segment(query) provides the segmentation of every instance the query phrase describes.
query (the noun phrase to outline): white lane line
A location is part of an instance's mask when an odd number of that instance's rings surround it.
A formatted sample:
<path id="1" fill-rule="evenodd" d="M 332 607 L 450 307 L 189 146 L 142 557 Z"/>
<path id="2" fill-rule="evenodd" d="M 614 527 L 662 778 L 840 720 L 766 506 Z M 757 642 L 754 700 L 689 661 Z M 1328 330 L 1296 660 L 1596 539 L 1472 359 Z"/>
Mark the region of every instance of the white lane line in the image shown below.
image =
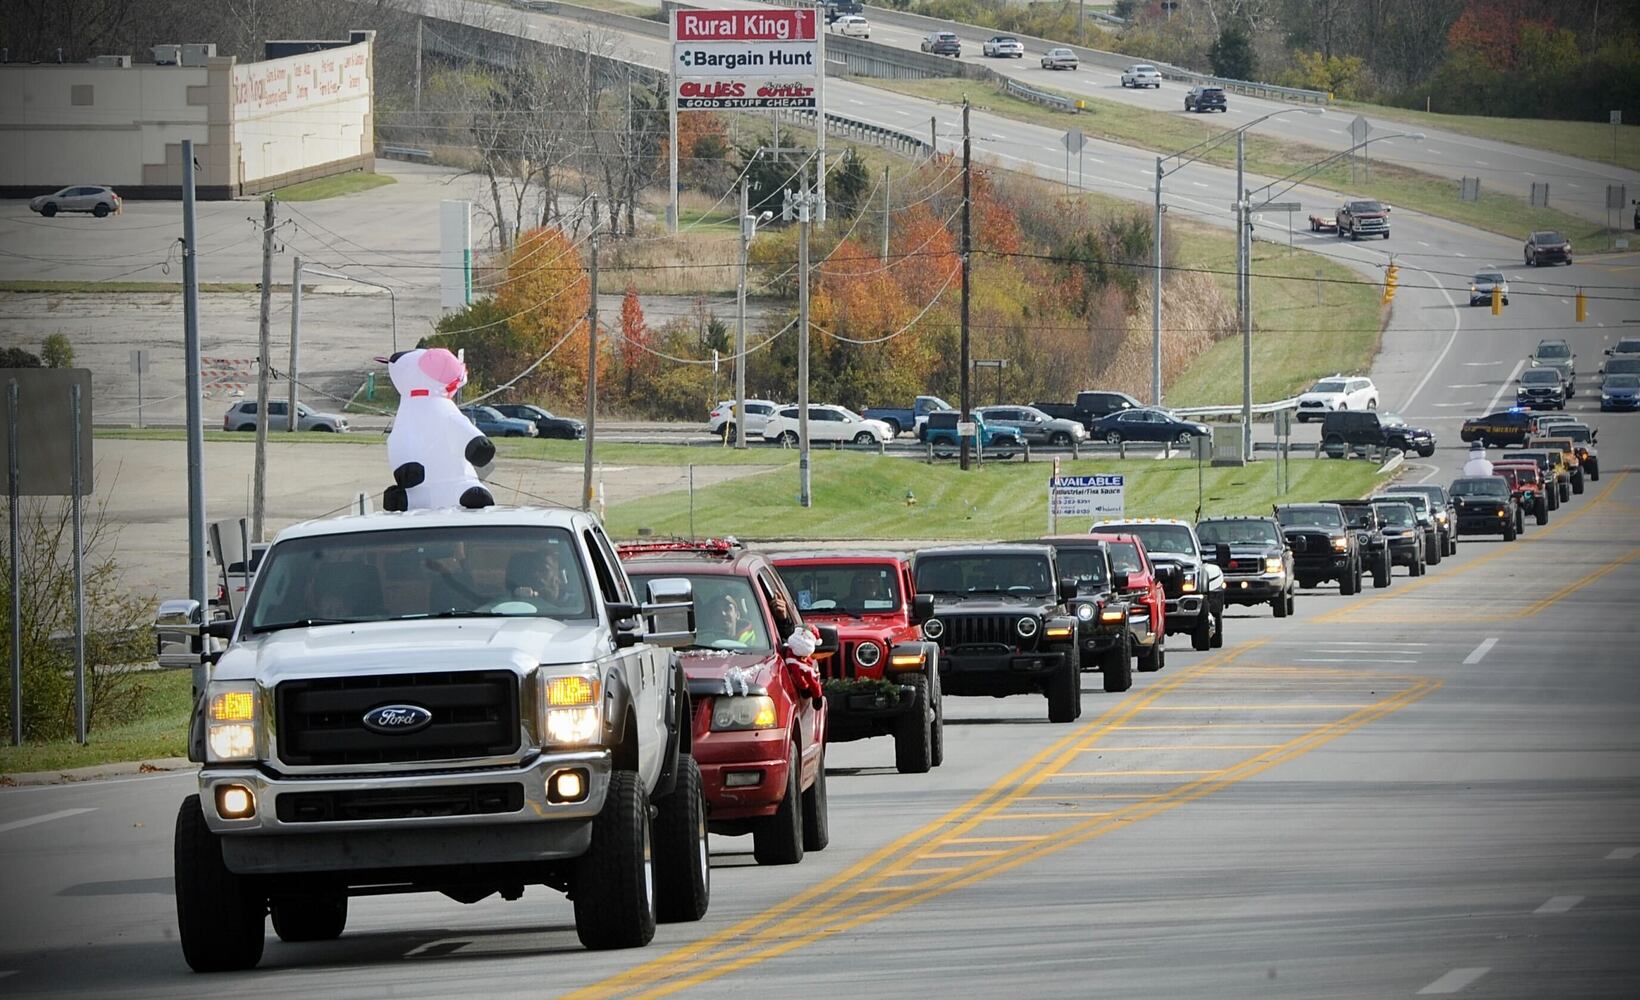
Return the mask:
<path id="1" fill-rule="evenodd" d="M 1488 637 L 1479 644 L 1463 661 L 1463 665 L 1474 665 L 1479 663 L 1498 641 L 1498 637 Z"/>
<path id="2" fill-rule="evenodd" d="M 1366 641 L 1354 640 L 1329 640 L 1322 644 L 1329 647 L 1334 646 L 1413 647 L 1423 647 L 1430 644 L 1426 642 L 1411 642 L 1370 640 Z"/>
<path id="3" fill-rule="evenodd" d="M 1574 182 L 1567 181 L 1569 187 L 1576 188 L 1581 188 L 1581 185 Z"/>
<path id="4" fill-rule="evenodd" d="M 1343 129 L 1333 128 L 1330 127 L 1326 130 L 1332 133 L 1341 135 L 1345 133 Z"/>
<path id="5" fill-rule="evenodd" d="M 1422 241 L 1416 241 L 1418 245 L 1425 248 L 1429 248 L 1430 244 L 1426 242 Z"/>
<path id="6" fill-rule="evenodd" d="M 1614 849 L 1611 853 L 1606 856 L 1605 860 L 1633 860 L 1640 856 L 1640 847 L 1625 847 Z"/>
<path id="7" fill-rule="evenodd" d="M 1474 160 L 1473 163 L 1477 166 L 1486 167 L 1490 165 L 1486 161 Z"/>
<path id="8" fill-rule="evenodd" d="M 95 811 L 95 807 L 88 807 L 63 810 L 2 824 L 0 824 L 0 834 L 52 821 Z"/>
<path id="9" fill-rule="evenodd" d="M 1461 258 L 1468 256 L 1462 252 L 1454 251 L 1454 255 Z"/>
<path id="10" fill-rule="evenodd" d="M 1475 361 L 1463 363 L 1467 367 L 1475 367 L 1499 365 L 1505 363 L 1500 360 L 1494 360 L 1490 361 Z"/>
<path id="11" fill-rule="evenodd" d="M 1482 383 L 1480 384 L 1452 384 L 1447 386 L 1447 388 L 1452 389 L 1484 388 L 1486 384 Z"/>
<path id="12" fill-rule="evenodd" d="M 1490 971 L 1489 967 L 1455 968 L 1417 992 L 1417 995 L 1445 995 L 1460 992 Z"/>
<path id="13" fill-rule="evenodd" d="M 1510 389 L 1525 364 L 1525 358 L 1517 361 L 1510 373 L 1503 380 L 1484 412 L 1489 413 L 1497 412 L 1500 401 L 1504 393 Z"/>
<path id="14" fill-rule="evenodd" d="M 1101 158 L 1090 156 L 1085 157 L 1090 161 L 1096 164 L 1103 165 L 1107 162 Z"/>
<path id="15" fill-rule="evenodd" d="M 1301 658 L 1296 661 L 1302 663 L 1358 663 L 1377 664 L 1382 663 L 1411 664 L 1420 662 L 1414 659 L 1362 658 Z"/>
<path id="16" fill-rule="evenodd" d="M 1204 188 L 1204 189 L 1209 187 L 1209 185 L 1205 183 L 1197 181 L 1192 181 L 1192 184 L 1197 187 Z"/>
<path id="17" fill-rule="evenodd" d="M 1461 326 L 1461 314 L 1457 309 L 1455 300 L 1447 289 L 1428 272 L 1420 271 L 1426 280 L 1437 287 L 1451 311 L 1452 319 L 1452 328 L 1446 343 L 1401 407 L 1403 413 L 1411 410 L 1413 402 L 1442 364 L 1455 343 Z"/>
<path id="18" fill-rule="evenodd" d="M 1575 895 L 1553 896 L 1535 910 L 1534 914 L 1555 914 L 1566 913 L 1584 900 L 1585 896 Z"/>
<path id="19" fill-rule="evenodd" d="M 1463 402 L 1439 403 L 1429 404 L 1433 407 L 1440 408 L 1460 408 L 1472 405 L 1468 400 Z"/>
<path id="20" fill-rule="evenodd" d="M 861 100 L 853 98 L 848 98 L 849 103 L 860 106 L 865 106 L 865 102 Z"/>

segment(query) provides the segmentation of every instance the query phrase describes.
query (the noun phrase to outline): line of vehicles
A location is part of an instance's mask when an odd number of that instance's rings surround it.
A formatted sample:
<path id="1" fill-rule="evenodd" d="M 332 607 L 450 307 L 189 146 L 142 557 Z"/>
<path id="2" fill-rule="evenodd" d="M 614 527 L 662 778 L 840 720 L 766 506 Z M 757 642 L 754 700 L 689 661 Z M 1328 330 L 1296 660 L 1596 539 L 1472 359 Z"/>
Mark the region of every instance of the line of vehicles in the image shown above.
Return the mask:
<path id="1" fill-rule="evenodd" d="M 252 553 L 247 586 L 213 609 L 167 600 L 154 621 L 161 666 L 210 666 L 189 727 L 189 758 L 201 764 L 197 790 L 178 809 L 174 876 L 181 945 L 189 966 L 201 971 L 251 968 L 262 959 L 268 919 L 282 941 L 322 941 L 342 935 L 353 896 L 434 891 L 465 904 L 541 884 L 570 895 L 579 939 L 590 949 L 643 946 L 659 922 L 699 920 L 711 902 L 708 834 L 749 837 L 759 864 L 791 864 L 830 845 L 826 746 L 843 741 L 884 738 L 900 773 L 924 773 L 944 762 L 946 697 L 1042 697 L 1050 723 L 1070 723 L 1081 715 L 1083 674 L 1099 673 L 1104 692 L 1119 693 L 1166 664 L 1167 636 L 1185 636 L 1198 652 L 1223 645 L 1229 609 L 1267 606 L 1278 619 L 1295 614 L 1299 592 L 1333 582 L 1344 595 L 1390 586 L 1396 566 L 1417 577 L 1455 552 L 1461 534 L 1518 535 L 1600 476 L 1592 428 L 1566 418 L 1528 414 L 1527 447 L 1443 486 L 1399 484 L 1374 497 L 1276 506 L 1269 514 L 1104 520 L 1084 534 L 894 550 L 753 551 L 732 539 L 612 541 L 588 512 L 504 507 L 352 515 L 296 525 Z M 1079 397 L 1074 407 L 1117 406 L 1101 420 L 1145 409 Z M 953 414 L 936 408 L 926 415 L 925 435 Z"/>

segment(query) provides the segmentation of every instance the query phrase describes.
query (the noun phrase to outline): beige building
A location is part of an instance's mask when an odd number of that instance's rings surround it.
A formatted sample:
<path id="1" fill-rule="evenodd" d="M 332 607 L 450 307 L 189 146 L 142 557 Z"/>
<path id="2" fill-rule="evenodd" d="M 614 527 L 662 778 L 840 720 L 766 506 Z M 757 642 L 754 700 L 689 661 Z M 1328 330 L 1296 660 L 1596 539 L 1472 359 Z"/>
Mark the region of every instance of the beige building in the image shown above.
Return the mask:
<path id="1" fill-rule="evenodd" d="M 132 64 L 127 57 L 104 57 L 86 64 L 0 64 L 0 197 L 25 197 L 73 184 L 108 184 L 126 198 L 180 198 L 182 140 L 195 142 L 197 194 L 201 199 L 226 199 L 349 170 L 373 170 L 373 32 L 360 31 L 347 42 L 269 43 L 270 51 L 312 50 L 242 65 L 234 57 L 215 57 L 213 46 L 156 46 L 155 56 L 176 64 Z"/>

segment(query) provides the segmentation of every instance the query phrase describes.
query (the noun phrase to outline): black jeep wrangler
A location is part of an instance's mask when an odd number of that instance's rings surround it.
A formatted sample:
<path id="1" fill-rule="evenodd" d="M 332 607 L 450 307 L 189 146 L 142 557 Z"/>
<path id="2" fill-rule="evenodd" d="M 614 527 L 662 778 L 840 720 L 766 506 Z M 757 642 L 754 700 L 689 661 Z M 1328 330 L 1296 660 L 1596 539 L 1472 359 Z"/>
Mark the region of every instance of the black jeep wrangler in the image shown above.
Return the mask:
<path id="1" fill-rule="evenodd" d="M 1129 690 L 1132 684 L 1133 650 L 1128 620 L 1130 604 L 1123 595 L 1127 588 L 1127 574 L 1114 572 L 1106 541 L 1085 535 L 1045 537 L 1041 542 L 1052 546 L 1056 552 L 1061 572 L 1076 584 L 1076 595 L 1069 605 L 1077 620 L 1082 670 L 1102 672 L 1105 691 L 1109 694 Z"/>
<path id="2" fill-rule="evenodd" d="M 1352 596 L 1359 592 L 1365 563 L 1357 534 L 1349 528 L 1345 515 L 1336 504 L 1322 503 L 1276 505 L 1274 512 L 1293 554 L 1294 571 L 1299 587 L 1309 589 L 1326 580 L 1338 581 L 1341 595 Z"/>
<path id="3" fill-rule="evenodd" d="M 1081 713 L 1078 622 L 1068 605 L 1076 596 L 1076 583 L 1061 576 L 1055 551 L 1049 546 L 1016 544 L 951 546 L 919 550 L 913 562 L 917 594 L 932 596 L 935 614 L 922 625 L 924 637 L 940 646 L 939 671 L 943 694 L 955 696 L 998 696 L 1039 693 L 1047 696 L 1050 722 L 1073 722 Z"/>

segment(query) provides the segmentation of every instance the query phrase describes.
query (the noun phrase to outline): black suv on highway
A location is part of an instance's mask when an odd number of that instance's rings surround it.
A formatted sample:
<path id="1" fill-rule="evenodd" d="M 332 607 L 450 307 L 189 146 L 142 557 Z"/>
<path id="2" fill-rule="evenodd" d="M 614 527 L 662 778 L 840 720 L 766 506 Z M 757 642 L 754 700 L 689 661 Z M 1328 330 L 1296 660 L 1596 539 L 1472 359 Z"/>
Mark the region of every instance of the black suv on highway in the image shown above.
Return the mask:
<path id="1" fill-rule="evenodd" d="M 1352 450 L 1391 448 L 1425 457 L 1432 455 L 1436 446 L 1435 435 L 1428 429 L 1409 425 L 1397 414 L 1391 412 L 1338 410 L 1324 413 L 1321 433 L 1324 452 L 1331 458 L 1342 458 Z"/>
<path id="2" fill-rule="evenodd" d="M 1113 693 L 1129 690 L 1132 682 L 1132 647 L 1129 634 L 1128 616 L 1129 602 L 1122 596 L 1127 587 L 1127 574 L 1114 572 L 1106 541 L 1085 535 L 1042 538 L 1038 544 L 1051 545 L 1056 553 L 1060 572 L 1076 584 L 1076 595 L 1068 604 L 1078 621 L 1081 669 L 1102 672 L 1105 692 Z"/>
<path id="3" fill-rule="evenodd" d="M 1455 555 L 1457 546 L 1456 513 L 1454 504 L 1444 487 L 1432 484 L 1396 484 L 1392 489 L 1393 494 L 1418 494 L 1427 497 L 1438 536 L 1438 546 L 1442 557 Z M 1429 560 L 1433 563 L 1440 560 Z"/>
<path id="4" fill-rule="evenodd" d="M 1457 505 L 1459 534 L 1501 534 L 1506 542 L 1515 541 L 1520 517 L 1514 497 L 1507 480 L 1498 476 L 1466 477 L 1455 480 L 1450 489 Z"/>
<path id="5" fill-rule="evenodd" d="M 1075 582 L 1061 576 L 1056 555 L 1050 546 L 1016 544 L 936 547 L 917 551 L 913 562 L 917 594 L 932 596 L 935 614 L 922 625 L 924 637 L 940 646 L 939 667 L 942 693 L 957 696 L 996 696 L 1036 693 L 1047 695 L 1050 722 L 1073 722 L 1081 712 L 1078 618 L 1067 606 L 1078 594 Z"/>
<path id="6" fill-rule="evenodd" d="M 1368 500 L 1348 499 L 1333 501 L 1340 509 L 1349 527 L 1355 534 L 1363 565 L 1372 575 L 1374 588 L 1390 587 L 1392 561 L 1388 540 L 1384 532 L 1385 524 L 1384 517 L 1377 507 Z"/>
<path id="7" fill-rule="evenodd" d="M 1416 511 L 1409 500 L 1375 497 L 1370 501 L 1384 521 L 1382 529 L 1388 550 L 1391 564 L 1408 567 L 1410 577 L 1423 576 L 1427 569 L 1427 554 L 1432 543 L 1433 525 L 1427 527 L 1419 522 Z"/>
<path id="8" fill-rule="evenodd" d="M 1364 562 L 1356 533 L 1349 529 L 1344 514 L 1335 503 L 1304 503 L 1275 506 L 1274 513 L 1293 555 L 1294 574 L 1300 587 L 1313 588 L 1324 579 L 1338 581 L 1341 595 L 1350 596 L 1359 593 Z"/>
<path id="9" fill-rule="evenodd" d="M 1293 613 L 1296 582 L 1293 552 L 1278 521 L 1274 517 L 1225 516 L 1205 518 L 1197 522 L 1196 530 L 1207 558 L 1217 563 L 1219 546 L 1229 546 L 1228 564 L 1219 564 L 1225 575 L 1225 605 L 1254 606 L 1269 603 L 1276 618 L 1283 618 Z"/>
<path id="10" fill-rule="evenodd" d="M 1184 110 L 1195 112 L 1221 111 L 1228 112 L 1227 99 L 1223 88 L 1208 86 L 1198 86 L 1192 88 L 1184 97 Z"/>

